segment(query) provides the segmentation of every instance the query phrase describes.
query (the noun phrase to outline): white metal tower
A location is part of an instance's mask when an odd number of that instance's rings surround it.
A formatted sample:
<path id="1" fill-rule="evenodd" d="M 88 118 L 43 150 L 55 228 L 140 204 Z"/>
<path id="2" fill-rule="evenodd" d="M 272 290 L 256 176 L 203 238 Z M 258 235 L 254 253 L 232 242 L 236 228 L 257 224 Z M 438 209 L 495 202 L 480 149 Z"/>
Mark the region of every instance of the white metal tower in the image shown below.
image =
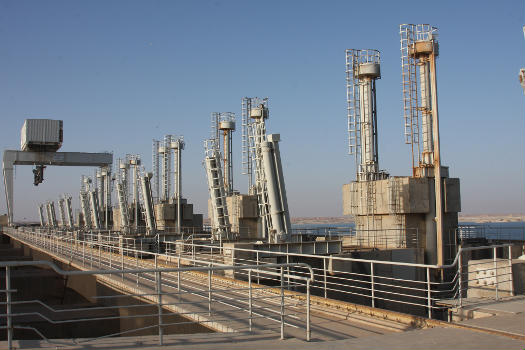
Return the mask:
<path id="1" fill-rule="evenodd" d="M 100 214 L 100 206 L 98 200 L 98 189 L 96 188 L 89 192 L 89 202 L 91 214 L 91 221 L 94 229 L 101 229 Z"/>
<path id="2" fill-rule="evenodd" d="M 435 85 L 436 74 L 435 70 L 438 53 L 437 28 L 427 24 L 404 24 L 400 26 L 402 67 L 403 101 L 405 128 L 405 142 L 412 145 L 412 156 L 413 168 L 420 167 L 434 167 L 435 137 L 433 127 L 434 118 L 433 114 L 437 111 L 437 93 Z M 423 142 L 421 150 L 420 138 Z"/>
<path id="3" fill-rule="evenodd" d="M 233 161 L 232 157 L 233 133 L 235 130 L 235 113 L 231 112 L 214 112 L 212 115 L 212 139 L 214 139 L 217 145 L 221 145 L 220 139 L 220 135 L 222 131 L 222 148 L 224 176 L 224 179 L 226 195 L 229 196 L 233 193 Z"/>
<path id="4" fill-rule="evenodd" d="M 69 195 L 64 194 L 65 206 L 67 223 L 67 227 L 72 228 L 74 227 L 74 222 L 72 206 L 72 197 Z"/>
<path id="5" fill-rule="evenodd" d="M 54 203 L 53 201 L 49 201 L 47 204 L 48 210 L 48 220 L 50 227 L 55 228 L 59 227 L 58 226 L 57 220 L 56 217 L 56 213 Z"/>
<path id="6" fill-rule="evenodd" d="M 127 155 L 126 157 L 128 161 L 129 165 L 132 169 L 132 174 L 131 178 L 129 182 L 131 184 L 133 197 L 132 196 L 133 201 L 134 215 L 134 228 L 137 232 L 138 229 L 139 211 L 140 202 L 139 204 L 139 172 L 141 164 L 141 160 L 140 155 Z"/>
<path id="7" fill-rule="evenodd" d="M 39 215 L 40 223 L 41 227 L 45 227 L 46 226 L 46 222 L 44 214 L 44 205 L 42 204 L 40 204 L 38 208 L 39 210 Z"/>
<path id="8" fill-rule="evenodd" d="M 151 173 L 145 173 L 140 176 L 141 188 L 141 194 L 143 202 L 143 213 L 146 225 L 147 234 L 152 235 L 156 233 L 156 222 L 154 210 L 154 206 L 151 185 L 151 177 L 154 175 Z"/>
<path id="9" fill-rule="evenodd" d="M 160 155 L 159 153 L 160 141 L 154 139 L 152 142 L 152 160 L 153 182 L 153 193 L 155 202 L 160 202 L 160 196 L 161 198 L 160 189 Z"/>
<path id="10" fill-rule="evenodd" d="M 379 171 L 378 156 L 377 119 L 376 94 L 376 80 L 381 78 L 380 67 L 380 51 L 367 49 L 362 50 L 356 49 L 346 50 L 346 80 L 347 86 L 349 153 L 355 155 L 356 173 L 356 181 L 367 181 L 385 178 L 385 173 Z"/>
<path id="11" fill-rule="evenodd" d="M 121 182 L 117 182 L 116 187 L 120 213 L 120 221 L 121 231 L 125 233 L 129 233 L 130 225 L 129 213 L 128 198 L 125 183 Z"/>
<path id="12" fill-rule="evenodd" d="M 66 218 L 65 202 L 65 198 L 63 197 L 59 197 L 58 204 L 59 207 L 60 221 L 62 227 L 67 227 Z"/>
<path id="13" fill-rule="evenodd" d="M 271 243 L 281 242 L 290 240 L 290 220 L 287 202 L 286 193 L 278 143 L 281 139 L 278 134 L 266 135 L 266 120 L 269 116 L 268 99 L 248 98 L 243 98 L 243 159 L 251 164 L 243 167 L 251 182 L 253 168 L 255 172 L 255 183 L 249 192 L 257 194 L 258 208 L 258 215 L 261 221 L 261 235 Z"/>
<path id="14" fill-rule="evenodd" d="M 162 166 L 161 189 L 161 195 L 160 197 L 161 201 L 168 202 L 170 198 L 171 182 L 171 150 L 170 148 L 172 140 L 172 135 L 165 135 L 163 142 L 160 145 L 158 151 L 160 155 L 161 159 Z"/>
<path id="15" fill-rule="evenodd" d="M 254 139 L 252 135 L 252 129 L 255 121 L 250 115 L 252 108 L 254 108 L 262 105 L 268 108 L 268 98 L 248 97 L 243 97 L 241 106 L 242 110 L 242 174 L 248 176 L 248 192 L 251 194 L 255 194 L 255 190 L 253 182 L 254 153 L 253 155 L 254 147 Z M 264 120 L 269 117 L 267 115 L 262 122 L 265 129 Z"/>
<path id="16" fill-rule="evenodd" d="M 265 141 L 261 142 L 260 147 L 260 156 L 262 160 L 262 166 L 264 170 L 264 189 L 261 194 L 264 198 L 266 218 L 270 243 L 277 243 L 290 241 L 291 235 L 291 225 L 282 166 L 279 147 L 280 134 L 268 134 Z"/>
<path id="17" fill-rule="evenodd" d="M 174 191 L 173 200 L 176 201 L 177 207 L 177 233 L 181 234 L 182 218 L 183 213 L 182 212 L 182 151 L 185 147 L 183 136 L 176 138 L 173 136 L 171 136 L 171 141 L 169 147 L 174 153 Z"/>
<path id="18" fill-rule="evenodd" d="M 107 229 L 109 228 L 109 209 L 111 206 L 111 194 L 112 190 L 111 185 L 112 185 L 111 172 L 111 168 L 108 166 L 104 166 L 96 171 L 96 179 L 97 177 L 96 185 L 98 196 L 97 195 L 100 210 L 100 214 L 103 214 L 104 227 Z"/>
<path id="19" fill-rule="evenodd" d="M 82 214 L 84 222 L 84 227 L 87 229 L 92 228 L 92 224 L 90 210 L 90 204 L 89 196 L 91 179 L 89 177 L 82 175 L 81 178 L 81 187 L 79 195 L 80 195 L 80 202 Z"/>

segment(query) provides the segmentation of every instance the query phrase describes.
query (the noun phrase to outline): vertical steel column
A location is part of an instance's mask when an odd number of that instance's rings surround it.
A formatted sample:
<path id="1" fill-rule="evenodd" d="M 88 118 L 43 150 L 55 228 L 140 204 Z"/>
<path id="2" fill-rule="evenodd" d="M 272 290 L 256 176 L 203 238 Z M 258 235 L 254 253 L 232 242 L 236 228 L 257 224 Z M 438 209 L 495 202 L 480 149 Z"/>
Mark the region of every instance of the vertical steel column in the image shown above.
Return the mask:
<path id="1" fill-rule="evenodd" d="M 326 258 L 323 258 L 323 263 L 324 281 L 324 297 L 326 300 L 327 296 L 327 273 Z"/>
<path id="2" fill-rule="evenodd" d="M 493 264 L 495 272 L 495 286 L 496 300 L 499 300 L 499 293 L 498 276 L 497 257 L 497 249 L 495 246 L 493 249 Z"/>
<path id="3" fill-rule="evenodd" d="M 284 341 L 284 324 L 285 322 L 284 309 L 284 269 L 282 265 L 280 268 L 280 280 L 281 284 L 280 293 L 281 298 L 280 299 L 280 328 L 281 332 L 280 339 Z"/>
<path id="4" fill-rule="evenodd" d="M 212 291 L 211 287 L 212 283 L 211 273 L 211 269 L 209 270 L 208 271 L 208 316 L 211 316 L 212 304 Z M 209 267 L 211 266 L 209 265 L 208 265 Z"/>
<path id="5" fill-rule="evenodd" d="M 138 253 L 136 249 L 136 246 L 134 247 L 135 249 L 134 249 L 135 251 L 136 269 L 139 269 L 139 260 Z M 138 288 L 139 284 L 139 276 L 140 276 L 138 272 L 137 271 L 136 278 L 136 285 Z"/>
<path id="6" fill-rule="evenodd" d="M 132 177 L 133 187 L 132 186 L 133 192 L 134 212 L 134 222 L 135 234 L 137 234 L 138 228 L 138 208 L 139 204 L 138 195 L 138 166 L 136 163 L 133 168 L 133 173 Z"/>
<path id="7" fill-rule="evenodd" d="M 259 251 L 257 251 L 256 254 L 256 265 L 259 266 Z M 257 270 L 257 284 L 260 284 L 259 271 L 258 267 Z"/>
<path id="8" fill-rule="evenodd" d="M 159 345 L 163 346 L 163 330 L 162 325 L 163 321 L 162 316 L 163 311 L 162 308 L 162 293 L 161 272 L 157 270 L 156 275 L 157 282 L 156 280 L 157 288 L 158 304 L 157 302 L 158 309 L 158 327 Z"/>
<path id="9" fill-rule="evenodd" d="M 10 267 L 6 265 L 6 305 L 7 331 L 8 349 L 11 350 L 13 349 L 12 345 L 13 337 L 13 330 L 11 310 L 11 304 L 12 300 L 11 295 L 11 288 L 10 271 Z"/>
<path id="10" fill-rule="evenodd" d="M 311 323 L 310 304 L 310 278 L 308 278 L 306 282 L 307 283 L 306 288 L 307 295 L 306 296 L 306 303 L 307 303 L 306 307 L 307 327 L 306 326 L 307 339 L 308 343 L 311 339 Z"/>
<path id="11" fill-rule="evenodd" d="M 182 187 L 181 183 L 182 179 L 181 168 L 181 150 L 184 145 L 179 138 L 177 141 L 176 157 L 177 159 L 177 182 L 176 180 L 177 196 L 177 232 L 180 236 L 181 232 L 182 215 L 181 200 L 181 195 L 182 197 L 181 191 Z"/>
<path id="12" fill-rule="evenodd" d="M 459 303 L 461 309 L 463 300 L 462 299 L 462 295 L 463 271 L 462 255 L 462 251 L 461 249 L 459 250 L 458 263 L 459 276 L 458 280 L 459 286 L 458 288 L 459 292 L 458 291 Z"/>
<path id="13" fill-rule="evenodd" d="M 179 301 L 180 301 L 181 295 L 180 296 L 181 286 L 181 273 L 179 269 L 177 272 L 177 289 Z M 181 261 L 180 255 L 177 260 L 177 268 L 180 269 L 180 259 Z"/>
<path id="14" fill-rule="evenodd" d="M 428 318 L 431 319 L 432 317 L 432 310 L 431 295 L 431 291 L 430 272 L 430 268 L 428 267 L 426 268 L 427 288 L 427 302 L 428 314 Z"/>
<path id="15" fill-rule="evenodd" d="M 119 240 L 119 245 L 121 256 L 121 268 L 123 271 L 124 267 L 124 241 L 121 236 L 121 238 Z M 124 280 L 124 273 L 122 273 L 122 280 Z"/>
<path id="16" fill-rule="evenodd" d="M 513 276 L 512 269 L 512 247 L 513 246 L 509 245 L 508 250 L 508 261 L 510 277 L 510 295 L 513 296 L 514 296 Z"/>
<path id="17" fill-rule="evenodd" d="M 430 71 L 432 98 L 432 119 L 433 133 L 432 133 L 434 145 L 434 167 L 436 207 L 436 217 L 437 265 L 444 265 L 443 238 L 443 204 L 442 181 L 441 170 L 440 149 L 439 118 L 437 96 L 436 58 L 436 54 L 434 50 L 430 56 Z"/>
<path id="18" fill-rule="evenodd" d="M 252 286 L 252 269 L 249 269 L 248 271 L 248 275 L 249 293 L 249 330 L 251 333 L 252 329 Z"/>
<path id="19" fill-rule="evenodd" d="M 374 307 L 375 307 L 375 294 L 374 277 L 374 266 L 373 262 L 370 263 L 371 273 L 371 306 Z"/>

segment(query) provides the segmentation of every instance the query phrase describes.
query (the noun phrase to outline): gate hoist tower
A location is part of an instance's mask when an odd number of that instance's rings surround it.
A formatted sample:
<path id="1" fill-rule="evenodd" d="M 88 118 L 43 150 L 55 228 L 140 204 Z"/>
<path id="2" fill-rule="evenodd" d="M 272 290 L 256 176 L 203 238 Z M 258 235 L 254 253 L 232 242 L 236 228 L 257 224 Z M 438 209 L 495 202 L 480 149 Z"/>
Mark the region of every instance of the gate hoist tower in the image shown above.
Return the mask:
<path id="1" fill-rule="evenodd" d="M 165 135 L 163 140 L 153 140 L 153 175 L 152 188 L 154 208 L 154 214 L 156 218 L 157 230 L 165 232 L 162 233 L 175 233 L 179 234 L 184 233 L 182 228 L 189 228 L 193 231 L 202 228 L 202 214 L 193 214 L 193 205 L 189 203 L 187 199 L 182 197 L 182 152 L 185 148 L 185 142 L 183 136 Z"/>
<path id="2" fill-rule="evenodd" d="M 212 137 L 215 141 L 215 146 L 222 155 L 223 159 L 222 160 L 223 166 L 222 166 L 224 178 L 225 192 L 227 196 L 231 196 L 233 193 L 233 161 L 232 157 L 233 141 L 233 133 L 236 129 L 235 118 L 235 113 L 231 112 L 215 112 L 211 114 Z M 222 152 L 220 146 L 222 144 Z M 222 137 L 222 143 L 221 141 L 221 135 Z"/>
<path id="3" fill-rule="evenodd" d="M 254 104 L 252 99 L 247 105 L 249 120 L 245 121 L 248 137 L 248 143 L 250 148 L 249 157 L 253 163 L 248 169 L 255 169 L 255 180 L 254 189 L 257 196 L 261 235 L 270 243 L 278 243 L 291 241 L 291 226 L 279 148 L 280 134 L 266 134 L 266 120 L 269 116 L 268 100 L 264 99 L 260 104 Z"/>
<path id="4" fill-rule="evenodd" d="M 455 255 L 455 244 L 454 233 L 458 223 L 458 213 L 461 209 L 460 202 L 459 179 L 448 177 L 448 167 L 441 167 L 439 141 L 439 128 L 436 73 L 436 59 L 438 55 L 437 28 L 428 25 L 405 24 L 400 26 L 401 42 L 403 102 L 405 133 L 405 142 L 411 145 L 412 161 L 412 177 L 392 177 L 381 171 L 377 172 L 377 164 L 373 161 L 377 154 L 371 151 L 375 141 L 367 130 L 368 119 L 366 110 L 370 104 L 366 99 L 368 89 L 363 82 L 361 65 L 369 63 L 372 59 L 356 60 L 355 50 L 347 50 L 347 71 L 348 115 L 350 150 L 361 155 L 357 166 L 357 181 L 343 186 L 343 213 L 354 215 L 358 239 L 361 230 L 361 245 L 378 248 L 420 248 L 424 250 L 426 263 L 445 264 Z M 359 85 L 359 100 L 354 96 Z M 372 102 L 372 121 L 374 106 Z"/>

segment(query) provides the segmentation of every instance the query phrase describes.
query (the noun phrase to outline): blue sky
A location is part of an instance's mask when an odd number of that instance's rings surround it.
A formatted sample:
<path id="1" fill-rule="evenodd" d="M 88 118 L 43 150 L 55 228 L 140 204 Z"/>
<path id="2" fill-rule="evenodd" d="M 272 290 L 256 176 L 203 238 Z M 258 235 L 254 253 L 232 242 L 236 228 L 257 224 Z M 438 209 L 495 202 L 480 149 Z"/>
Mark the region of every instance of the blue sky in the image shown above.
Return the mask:
<path id="1" fill-rule="evenodd" d="M 242 96 L 268 96 L 270 100 L 269 132 L 281 133 L 281 148 L 291 216 L 341 216 L 341 185 L 355 179 L 354 160 L 347 152 L 344 50 L 348 48 L 371 48 L 380 50 L 382 57 L 382 78 L 377 84 L 380 166 L 394 175 L 409 175 L 411 166 L 409 147 L 403 143 L 399 27 L 400 23 L 429 23 L 439 28 L 440 54 L 438 61 L 438 82 L 443 164 L 450 166 L 450 175 L 461 179 L 462 208 L 464 213 L 524 213 L 524 96 L 518 81 L 518 69 L 525 65 L 524 8 L 522 1 L 441 1 L 437 2 L 403 1 L 2 1 L 0 7 L 0 148 L 19 149 L 20 129 L 25 118 L 42 117 L 64 120 L 64 151 L 114 151 L 115 158 L 128 153 L 140 153 L 149 168 L 151 163 L 151 140 L 167 134 L 185 135 L 186 147 L 183 156 L 183 193 L 195 206 L 196 212 L 206 213 L 207 191 L 203 166 L 203 141 L 210 133 L 210 112 L 231 111 L 239 115 Z M 31 167 L 17 167 L 15 183 L 16 217 L 37 218 L 37 204 L 66 192 L 77 198 L 81 174 L 93 174 L 90 168 L 47 168 L 43 185 L 33 187 Z M 246 182 L 240 174 L 240 133 L 239 129 L 234 136 L 234 182 L 237 189 L 246 192 Z M 0 212 L 5 212 L 5 199 L 1 188 Z"/>

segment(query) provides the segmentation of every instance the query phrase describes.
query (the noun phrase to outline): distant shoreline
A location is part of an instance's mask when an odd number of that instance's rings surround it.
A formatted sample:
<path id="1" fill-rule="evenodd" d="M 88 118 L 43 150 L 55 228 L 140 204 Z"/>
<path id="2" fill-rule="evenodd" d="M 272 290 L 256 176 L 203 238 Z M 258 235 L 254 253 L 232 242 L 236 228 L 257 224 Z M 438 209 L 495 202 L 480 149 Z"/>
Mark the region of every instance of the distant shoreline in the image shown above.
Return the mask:
<path id="1" fill-rule="evenodd" d="M 500 214 L 502 215 L 494 214 L 467 214 L 459 216 L 459 222 L 486 223 L 494 223 L 525 222 L 525 214 Z M 299 225 L 304 225 L 311 224 L 322 225 L 347 224 L 354 223 L 354 219 L 351 217 L 297 217 L 291 219 L 292 224 Z"/>

